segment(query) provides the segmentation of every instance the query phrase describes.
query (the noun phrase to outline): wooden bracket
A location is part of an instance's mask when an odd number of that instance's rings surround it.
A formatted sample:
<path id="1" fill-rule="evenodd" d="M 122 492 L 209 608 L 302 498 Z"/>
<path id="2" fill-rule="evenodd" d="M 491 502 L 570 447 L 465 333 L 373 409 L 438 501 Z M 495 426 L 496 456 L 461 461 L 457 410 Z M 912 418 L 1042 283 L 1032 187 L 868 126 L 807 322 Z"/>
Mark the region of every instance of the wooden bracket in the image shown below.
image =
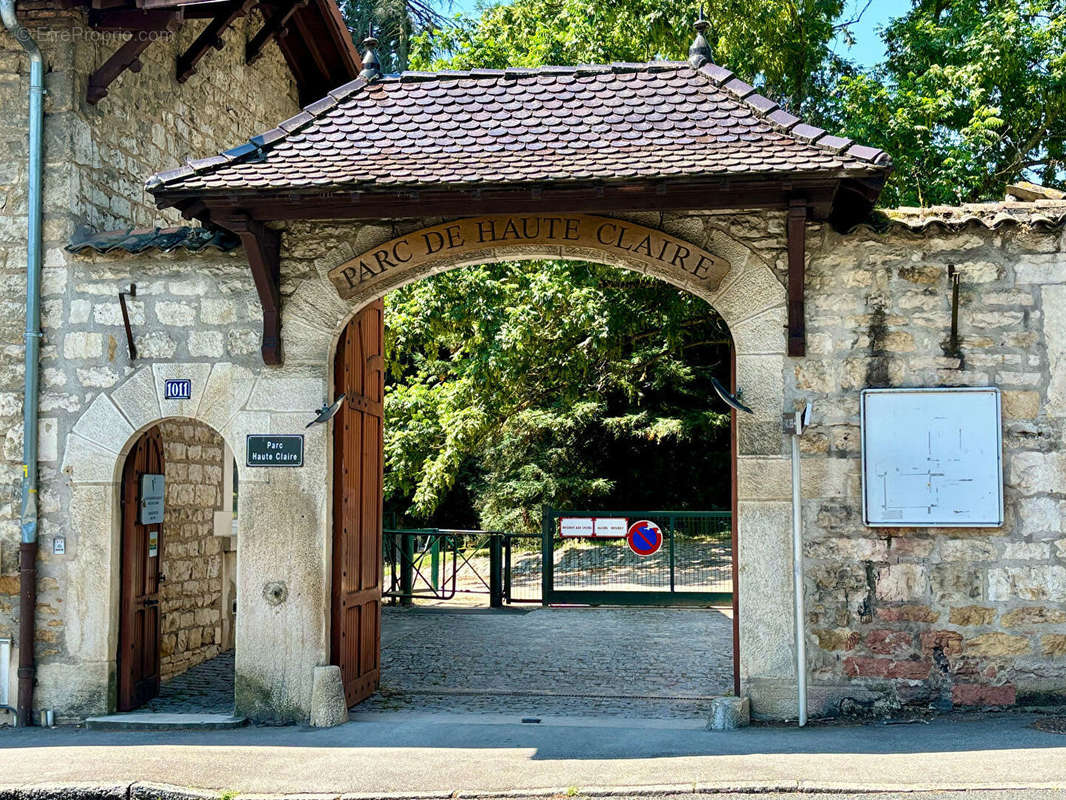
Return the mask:
<path id="1" fill-rule="evenodd" d="M 219 12 L 207 25 L 186 51 L 177 57 L 176 66 L 176 78 L 178 82 L 183 83 L 196 72 L 196 66 L 210 49 L 223 50 L 222 33 L 238 19 L 248 13 L 257 0 L 233 0 L 224 5 Z"/>
<path id="2" fill-rule="evenodd" d="M 283 35 L 292 16 L 300 9 L 307 5 L 310 0 L 297 0 L 286 9 L 277 11 L 267 19 L 263 26 L 247 44 L 245 52 L 245 60 L 248 65 L 252 64 L 261 56 L 266 45 L 275 38 Z"/>
<path id="3" fill-rule="evenodd" d="M 806 225 L 808 217 L 808 204 L 805 198 L 792 198 L 789 203 L 787 222 L 788 282 L 787 294 L 788 332 L 787 354 L 792 357 L 805 357 L 805 308 L 804 301 L 805 279 L 805 255 Z"/>
<path id="4" fill-rule="evenodd" d="M 247 215 L 233 217 L 227 220 L 226 226 L 240 237 L 250 266 L 263 313 L 263 335 L 261 352 L 265 365 L 278 365 L 282 364 L 282 350 L 280 304 L 280 234 Z"/>
<path id="5" fill-rule="evenodd" d="M 93 21 L 94 28 L 100 30 L 131 32 L 133 36 L 119 47 L 89 78 L 87 92 L 87 103 L 94 105 L 107 96 L 109 85 L 127 70 L 137 73 L 141 68 L 140 55 L 160 37 L 149 35 L 154 32 L 175 31 L 183 21 L 182 11 L 173 12 L 105 11 L 96 12 Z"/>

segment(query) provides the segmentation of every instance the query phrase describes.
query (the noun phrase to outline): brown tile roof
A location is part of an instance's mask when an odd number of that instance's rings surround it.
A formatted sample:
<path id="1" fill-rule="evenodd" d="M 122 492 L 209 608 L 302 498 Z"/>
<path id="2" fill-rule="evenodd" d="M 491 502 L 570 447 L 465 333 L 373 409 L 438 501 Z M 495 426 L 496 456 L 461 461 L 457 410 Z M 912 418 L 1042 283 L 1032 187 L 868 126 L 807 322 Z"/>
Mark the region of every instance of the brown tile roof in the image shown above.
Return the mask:
<path id="1" fill-rule="evenodd" d="M 166 252 L 182 249 L 193 253 L 211 247 L 226 253 L 240 246 L 240 240 L 235 234 L 223 229 L 188 226 L 176 226 L 164 228 L 123 229 L 99 232 L 83 230 L 76 232 L 65 250 L 81 253 L 88 251 L 103 253 L 118 251 L 137 253 L 150 249 L 156 249 Z"/>
<path id="2" fill-rule="evenodd" d="M 360 78 L 331 92 L 288 121 L 234 149 L 152 177 L 146 187 L 161 200 L 170 193 L 192 194 L 248 190 L 397 189 L 407 186 L 448 186 L 742 175 L 815 174 L 836 177 L 882 177 L 891 168 L 888 155 L 803 123 L 723 68 L 708 63 L 696 69 L 686 61 L 638 64 L 402 74 L 367 82 Z"/>

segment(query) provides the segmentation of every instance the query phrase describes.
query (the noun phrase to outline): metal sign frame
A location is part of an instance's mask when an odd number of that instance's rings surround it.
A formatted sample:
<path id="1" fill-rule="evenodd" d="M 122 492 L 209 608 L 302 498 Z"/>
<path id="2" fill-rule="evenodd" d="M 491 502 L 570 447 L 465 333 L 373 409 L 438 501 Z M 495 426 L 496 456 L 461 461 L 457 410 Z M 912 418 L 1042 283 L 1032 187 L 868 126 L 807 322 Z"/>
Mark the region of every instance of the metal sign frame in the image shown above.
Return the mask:
<path id="1" fill-rule="evenodd" d="M 165 512 L 165 475 L 155 473 L 141 473 L 139 483 L 138 512 L 138 524 L 145 525 L 163 524 Z"/>
<path id="2" fill-rule="evenodd" d="M 295 468 L 304 466 L 304 434 L 246 434 L 246 467 L 275 468 Z M 251 444 L 253 440 L 297 440 L 299 444 L 299 462 L 274 463 L 262 462 L 251 462 Z"/>
<path id="3" fill-rule="evenodd" d="M 923 388 L 889 389 L 864 389 L 860 394 L 862 509 L 864 526 L 876 528 L 884 527 L 905 528 L 993 528 L 1002 527 L 1004 520 L 1004 497 L 1002 419 L 1002 408 L 1000 390 L 995 387 L 929 387 Z M 869 495 L 871 488 L 868 472 L 870 468 L 870 421 L 868 417 L 868 399 L 892 395 L 947 394 L 962 396 L 984 394 L 994 397 L 995 429 L 995 470 L 997 486 L 997 506 L 994 516 L 986 519 L 958 521 L 947 519 L 930 519 L 922 520 L 901 518 L 891 520 L 871 519 Z"/>

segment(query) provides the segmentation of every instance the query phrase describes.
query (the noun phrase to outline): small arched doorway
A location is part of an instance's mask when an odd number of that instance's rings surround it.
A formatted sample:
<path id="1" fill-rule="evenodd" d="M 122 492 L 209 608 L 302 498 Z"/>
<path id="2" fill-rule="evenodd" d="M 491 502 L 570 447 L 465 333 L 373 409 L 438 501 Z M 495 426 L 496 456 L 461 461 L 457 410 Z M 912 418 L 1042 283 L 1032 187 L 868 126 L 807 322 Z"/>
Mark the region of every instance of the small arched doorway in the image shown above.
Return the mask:
<path id="1" fill-rule="evenodd" d="M 161 573 L 160 569 L 163 526 L 164 451 L 159 425 L 141 435 L 127 457 L 123 469 L 121 489 L 121 581 L 120 594 L 117 707 L 119 711 L 128 711 L 139 707 L 158 695 L 161 681 L 161 636 L 162 632 L 160 600 Z"/>
<path id="2" fill-rule="evenodd" d="M 116 707 L 119 712 L 145 708 L 151 711 L 231 714 L 233 708 L 236 553 L 236 463 L 223 438 L 210 426 L 189 418 L 161 420 L 136 438 L 123 463 L 120 488 L 120 553 Z"/>

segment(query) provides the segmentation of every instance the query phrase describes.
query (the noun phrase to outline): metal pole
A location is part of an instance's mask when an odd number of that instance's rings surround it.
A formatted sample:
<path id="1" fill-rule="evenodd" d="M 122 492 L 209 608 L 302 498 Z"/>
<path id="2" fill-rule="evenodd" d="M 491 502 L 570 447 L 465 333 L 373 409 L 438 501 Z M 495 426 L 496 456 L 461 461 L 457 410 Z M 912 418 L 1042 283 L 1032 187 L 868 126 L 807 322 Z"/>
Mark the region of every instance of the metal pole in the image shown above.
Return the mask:
<path id="1" fill-rule="evenodd" d="M 439 591 L 440 555 L 440 540 L 438 536 L 433 536 L 431 547 L 431 564 L 432 586 L 434 592 Z"/>
<path id="2" fill-rule="evenodd" d="M 675 592 L 675 568 L 676 564 L 675 543 L 675 517 L 669 517 L 668 527 L 670 534 L 669 559 L 670 577 L 670 592 Z"/>
<path id="3" fill-rule="evenodd" d="M 415 533 L 401 533 L 401 567 L 400 576 L 401 604 L 405 606 L 412 605 L 414 569 L 415 539 Z"/>
<path id="4" fill-rule="evenodd" d="M 554 539 L 554 518 L 552 508 L 544 506 L 542 516 L 542 563 L 541 567 L 542 589 L 542 606 L 548 607 L 553 587 L 553 561 Z"/>
<path id="5" fill-rule="evenodd" d="M 792 456 L 793 567 L 796 669 L 798 701 L 798 720 L 801 727 L 807 724 L 807 688 L 803 570 L 801 503 L 801 485 L 799 435 L 801 422 L 797 413 L 796 432 L 791 436 Z"/>
<path id="6" fill-rule="evenodd" d="M 489 541 L 490 573 L 490 608 L 501 608 L 503 604 L 503 559 L 502 536 L 495 534 L 490 534 Z"/>
<path id="7" fill-rule="evenodd" d="M 20 601 L 17 724 L 22 728 L 33 724 L 33 689 L 36 671 L 35 658 L 36 564 L 38 548 L 38 414 L 40 330 L 40 286 L 42 259 L 43 159 L 43 88 L 44 60 L 41 51 L 29 32 L 16 17 L 14 0 L 1 0 L 0 9 L 3 24 L 31 59 L 28 104 L 27 274 L 25 326 L 23 426 L 23 471 L 21 487 Z"/>

